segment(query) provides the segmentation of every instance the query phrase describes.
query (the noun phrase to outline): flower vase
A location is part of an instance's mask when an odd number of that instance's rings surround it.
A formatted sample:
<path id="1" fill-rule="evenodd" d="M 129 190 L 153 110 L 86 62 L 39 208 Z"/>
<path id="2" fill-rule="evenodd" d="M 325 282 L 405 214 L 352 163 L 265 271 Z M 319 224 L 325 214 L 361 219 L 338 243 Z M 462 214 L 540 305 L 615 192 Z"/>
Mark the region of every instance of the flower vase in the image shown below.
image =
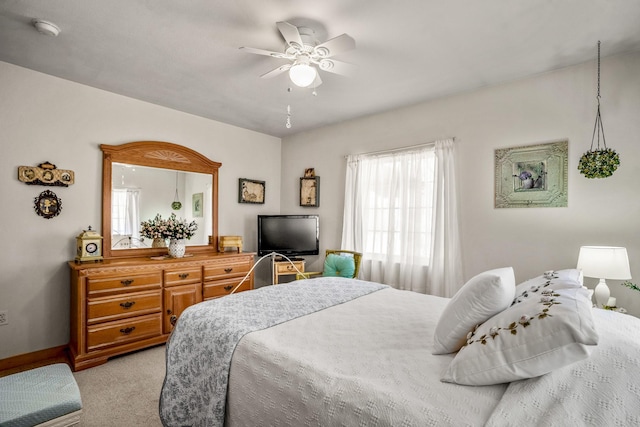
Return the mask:
<path id="1" fill-rule="evenodd" d="M 166 240 L 162 238 L 154 238 L 152 242 L 152 248 L 163 248 L 167 247 L 166 242 Z"/>
<path id="2" fill-rule="evenodd" d="M 171 239 L 169 245 L 168 249 L 169 255 L 173 258 L 180 258 L 184 257 L 185 253 L 185 244 L 183 240 L 179 239 Z"/>

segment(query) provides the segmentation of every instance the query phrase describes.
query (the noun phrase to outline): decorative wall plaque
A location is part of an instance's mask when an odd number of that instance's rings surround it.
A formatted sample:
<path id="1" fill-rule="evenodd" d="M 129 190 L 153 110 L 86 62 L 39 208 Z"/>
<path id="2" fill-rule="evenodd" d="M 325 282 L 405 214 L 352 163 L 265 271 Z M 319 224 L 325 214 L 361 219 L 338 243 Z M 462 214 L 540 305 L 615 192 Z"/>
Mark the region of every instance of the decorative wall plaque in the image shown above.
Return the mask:
<path id="1" fill-rule="evenodd" d="M 239 191 L 238 202 L 240 203 L 265 204 L 265 181 L 254 180 L 243 178 L 239 178 Z"/>
<path id="2" fill-rule="evenodd" d="M 60 186 L 67 187 L 74 183 L 74 172 L 71 170 L 67 170 L 57 169 L 55 165 L 49 162 L 44 162 L 36 167 L 28 166 L 19 166 L 18 171 L 18 179 L 23 182 L 29 185 Z"/>
<path id="3" fill-rule="evenodd" d="M 38 196 L 34 200 L 34 208 L 37 214 L 47 219 L 53 218 L 59 214 L 62 208 L 61 198 L 60 200 L 56 194 L 49 190 L 45 190 Z"/>
<path id="4" fill-rule="evenodd" d="M 524 146 L 495 150 L 495 208 L 530 207 L 567 207 L 568 193 L 567 189 L 568 177 L 567 168 L 568 140 L 528 146 Z"/>

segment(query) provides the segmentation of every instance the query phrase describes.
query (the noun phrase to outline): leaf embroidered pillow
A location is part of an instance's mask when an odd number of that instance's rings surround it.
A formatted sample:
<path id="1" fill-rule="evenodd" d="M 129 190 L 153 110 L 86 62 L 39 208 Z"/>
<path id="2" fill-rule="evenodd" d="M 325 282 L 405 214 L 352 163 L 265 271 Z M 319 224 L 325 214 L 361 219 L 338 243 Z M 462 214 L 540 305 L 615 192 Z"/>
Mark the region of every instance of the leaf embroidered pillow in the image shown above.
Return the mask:
<path id="1" fill-rule="evenodd" d="M 563 269 L 565 270 L 548 271 L 539 276 L 535 277 L 517 285 L 515 292 L 515 297 L 512 303 L 521 302 L 526 298 L 538 296 L 543 290 L 548 289 L 578 288 L 583 286 L 583 278 L 582 271 L 577 269 Z"/>
<path id="2" fill-rule="evenodd" d="M 588 290 L 581 287 L 555 290 L 544 290 L 536 297 L 532 297 L 514 305 L 488 320 L 468 335 L 467 343 L 458 353 L 443 376 L 441 381 L 467 385 L 487 385 L 505 383 L 527 378 L 537 377 L 588 357 L 598 342 L 598 337 L 593 320 Z"/>

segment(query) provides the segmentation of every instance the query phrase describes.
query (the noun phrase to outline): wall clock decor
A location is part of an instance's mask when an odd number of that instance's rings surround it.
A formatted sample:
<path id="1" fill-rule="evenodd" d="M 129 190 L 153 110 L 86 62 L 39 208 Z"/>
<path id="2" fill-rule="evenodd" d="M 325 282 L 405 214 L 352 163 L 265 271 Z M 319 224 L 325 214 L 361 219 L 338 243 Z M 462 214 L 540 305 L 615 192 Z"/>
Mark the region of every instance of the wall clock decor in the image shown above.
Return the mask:
<path id="1" fill-rule="evenodd" d="M 18 179 L 23 182 L 29 185 L 59 186 L 66 187 L 74 183 L 74 171 L 70 170 L 57 169 L 55 165 L 49 162 L 44 162 L 36 167 L 28 166 L 18 166 Z"/>
<path id="2" fill-rule="evenodd" d="M 58 198 L 56 194 L 49 190 L 45 190 L 38 196 L 34 199 L 34 208 L 37 214 L 47 219 L 53 218 L 59 214 L 62 208 L 62 204 L 61 199 Z"/>

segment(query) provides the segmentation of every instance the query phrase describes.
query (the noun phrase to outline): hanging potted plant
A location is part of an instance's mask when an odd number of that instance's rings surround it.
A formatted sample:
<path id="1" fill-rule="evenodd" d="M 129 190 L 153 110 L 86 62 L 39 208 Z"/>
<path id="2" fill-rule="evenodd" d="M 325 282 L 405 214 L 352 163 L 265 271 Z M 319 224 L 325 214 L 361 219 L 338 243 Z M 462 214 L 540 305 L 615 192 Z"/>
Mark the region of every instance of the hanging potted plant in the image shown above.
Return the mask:
<path id="1" fill-rule="evenodd" d="M 583 154 L 579 161 L 578 168 L 583 175 L 587 178 L 605 178 L 611 176 L 615 171 L 620 163 L 619 156 L 615 150 L 606 147 L 603 149 L 590 150 Z"/>
<path id="2" fill-rule="evenodd" d="M 591 146 L 589 150 L 583 154 L 579 161 L 578 170 L 587 178 L 606 178 L 612 175 L 617 169 L 620 164 L 620 158 L 618 153 L 611 148 L 607 148 L 605 139 L 604 130 L 601 117 L 600 108 L 600 41 L 598 41 L 598 66 L 597 111 Z M 597 134 L 597 145 L 594 151 L 594 142 Z M 602 135 L 603 148 L 600 145 L 600 136 Z"/>

